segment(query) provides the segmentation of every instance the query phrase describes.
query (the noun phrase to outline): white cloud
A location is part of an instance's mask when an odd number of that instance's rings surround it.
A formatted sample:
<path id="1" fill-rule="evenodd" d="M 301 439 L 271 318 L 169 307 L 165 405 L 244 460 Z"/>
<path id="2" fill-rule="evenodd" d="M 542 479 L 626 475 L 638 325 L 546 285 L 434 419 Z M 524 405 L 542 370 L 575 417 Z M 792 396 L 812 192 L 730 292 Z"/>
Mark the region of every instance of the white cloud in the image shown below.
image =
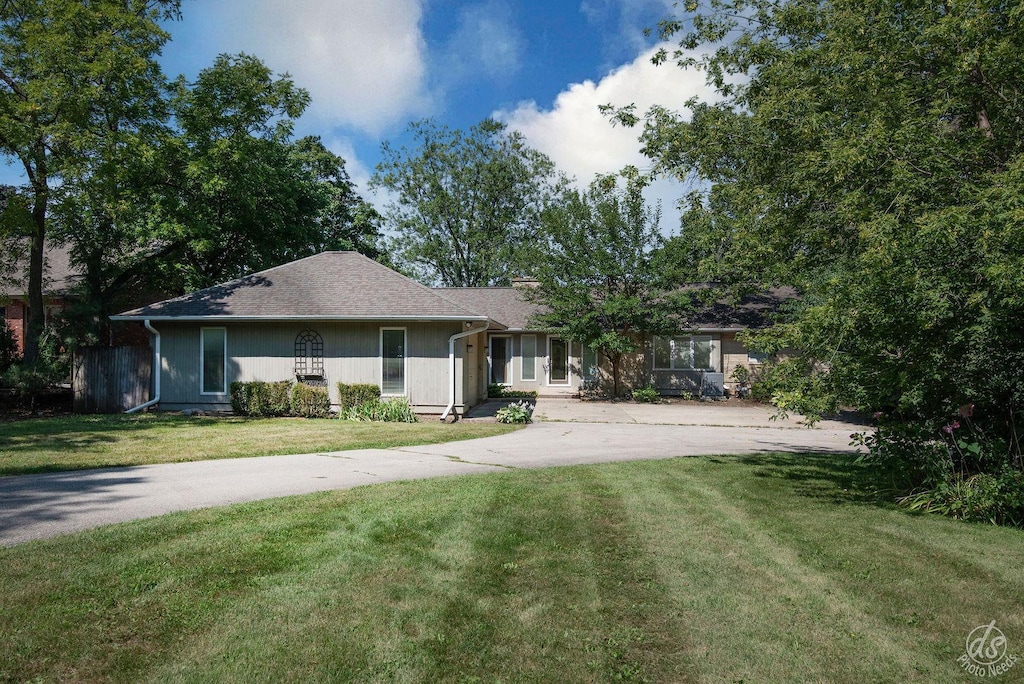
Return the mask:
<path id="1" fill-rule="evenodd" d="M 650 61 L 652 50 L 639 56 L 631 63 L 614 70 L 596 83 L 590 80 L 571 85 L 557 96 L 551 110 L 542 109 L 534 102 L 521 103 L 515 110 L 495 112 L 495 117 L 524 134 L 533 145 L 547 154 L 565 171 L 586 182 L 596 173 L 615 171 L 627 164 L 643 167 L 649 163 L 640 152 L 639 129 L 615 126 L 599 110 L 599 106 L 610 103 L 617 106 L 634 104 L 639 115 L 655 104 L 682 111 L 687 100 L 696 95 L 706 100 L 716 99 L 713 89 L 705 84 L 703 72 L 684 71 L 670 64 L 655 66 Z"/>
<path id="2" fill-rule="evenodd" d="M 458 81 L 474 75 L 481 75 L 493 79 L 507 77 L 519 71 L 524 42 L 508 5 L 497 0 L 488 0 L 482 3 L 465 7 L 460 10 L 457 27 L 445 44 L 440 59 L 442 67 L 440 76 L 449 82 Z"/>
<path id="3" fill-rule="evenodd" d="M 277 72 L 289 72 L 297 84 L 310 91 L 314 101 L 306 116 L 314 122 L 331 125 L 349 125 L 370 134 L 376 134 L 395 124 L 430 111 L 433 105 L 426 89 L 426 44 L 420 28 L 424 0 L 332 0 L 217 0 L 218 49 L 230 52 L 246 52 L 257 55 Z"/>
<path id="4" fill-rule="evenodd" d="M 671 64 L 656 66 L 649 61 L 655 50 L 648 50 L 630 63 L 613 71 L 596 83 L 589 81 L 571 85 L 556 97 L 551 109 L 542 109 L 534 102 L 521 103 L 515 110 L 495 112 L 495 117 L 522 133 L 532 146 L 548 155 L 565 172 L 576 177 L 578 184 L 585 187 L 597 173 L 614 173 L 629 164 L 648 170 L 651 162 L 640 153 L 639 129 L 612 125 L 598 109 L 600 105 L 609 103 L 618 106 L 634 103 L 639 114 L 656 104 L 681 112 L 687 100 L 695 96 L 708 101 L 717 99 L 713 89 L 705 84 L 703 72 L 682 70 Z M 653 185 L 647 195 L 651 201 L 661 200 L 663 207 L 663 229 L 675 229 L 679 221 L 675 203 L 684 192 L 684 187 L 664 178 Z"/>
<path id="5" fill-rule="evenodd" d="M 344 159 L 346 171 L 360 194 L 366 199 L 368 194 L 368 185 L 373 172 L 357 155 L 355 147 L 350 139 L 341 137 L 331 137 L 322 141 L 326 148 Z"/>

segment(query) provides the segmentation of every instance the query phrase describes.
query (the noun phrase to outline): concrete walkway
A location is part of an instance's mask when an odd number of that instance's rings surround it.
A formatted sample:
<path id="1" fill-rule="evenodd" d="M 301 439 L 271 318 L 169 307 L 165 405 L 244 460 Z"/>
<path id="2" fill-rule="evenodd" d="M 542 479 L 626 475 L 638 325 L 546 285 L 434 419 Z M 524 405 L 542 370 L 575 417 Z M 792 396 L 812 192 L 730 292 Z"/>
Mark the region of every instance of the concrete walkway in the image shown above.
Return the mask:
<path id="1" fill-rule="evenodd" d="M 391 481 L 528 468 L 702 455 L 780 451 L 799 452 L 851 452 L 849 435 L 859 428 L 842 424 L 806 429 L 772 426 L 721 427 L 690 425 L 643 424 L 611 421 L 599 424 L 574 422 L 541 422 L 514 433 L 490 438 L 418 447 L 208 461 L 32 475 L 0 477 L 0 545 L 6 546 L 109 524 L 185 510 Z M 664 413 L 648 414 L 665 420 Z"/>
<path id="2" fill-rule="evenodd" d="M 718 402 L 680 401 L 671 403 L 651 404 L 629 402 L 585 401 L 569 397 L 548 398 L 543 397 L 537 400 L 535 415 L 542 420 L 567 422 L 624 423 L 644 424 L 741 427 L 759 427 L 804 429 L 808 427 L 801 415 L 792 415 L 786 418 L 776 418 L 773 408 L 751 402 L 739 401 Z M 813 429 L 848 429 L 849 423 L 836 420 L 815 423 Z"/>

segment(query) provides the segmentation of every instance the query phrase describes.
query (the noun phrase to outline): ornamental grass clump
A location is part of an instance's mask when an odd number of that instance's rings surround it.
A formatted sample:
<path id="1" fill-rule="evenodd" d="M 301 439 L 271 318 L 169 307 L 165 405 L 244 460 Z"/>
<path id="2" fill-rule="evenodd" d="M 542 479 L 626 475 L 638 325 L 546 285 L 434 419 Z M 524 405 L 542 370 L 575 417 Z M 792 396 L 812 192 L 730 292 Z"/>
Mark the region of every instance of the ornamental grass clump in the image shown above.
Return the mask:
<path id="1" fill-rule="evenodd" d="M 374 399 L 369 400 L 342 410 L 339 417 L 345 420 L 356 421 L 418 423 L 418 419 L 405 397 L 395 397 L 387 400 Z"/>

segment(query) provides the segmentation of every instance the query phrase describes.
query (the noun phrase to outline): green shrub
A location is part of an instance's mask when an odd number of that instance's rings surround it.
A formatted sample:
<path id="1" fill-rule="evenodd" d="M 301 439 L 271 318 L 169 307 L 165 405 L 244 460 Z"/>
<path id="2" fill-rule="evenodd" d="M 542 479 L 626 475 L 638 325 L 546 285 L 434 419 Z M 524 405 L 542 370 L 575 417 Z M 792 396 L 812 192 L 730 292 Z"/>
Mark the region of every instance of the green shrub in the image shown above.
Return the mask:
<path id="1" fill-rule="evenodd" d="M 40 363 L 32 364 L 17 362 L 10 366 L 3 375 L 0 385 L 12 389 L 17 396 L 23 399 L 29 399 L 46 389 L 50 387 L 58 381 L 44 364 Z"/>
<path id="2" fill-rule="evenodd" d="M 1024 474 L 1011 468 L 1007 468 L 996 474 L 982 473 L 966 476 L 956 473 L 933 487 L 898 499 L 899 503 L 911 510 L 936 513 L 963 520 L 1024 527 Z"/>
<path id="3" fill-rule="evenodd" d="M 21 358 L 13 332 L 9 327 L 4 319 L 0 319 L 0 376 L 4 373 L 16 362 Z"/>
<path id="4" fill-rule="evenodd" d="M 634 390 L 633 389 L 632 396 L 633 400 L 640 403 L 661 403 L 661 397 L 657 390 L 652 387 L 646 387 Z"/>
<path id="5" fill-rule="evenodd" d="M 34 363 L 28 364 L 18 354 L 15 341 L 5 322 L 0 322 L 0 386 L 14 389 L 17 395 L 29 397 L 44 390 L 69 382 L 71 378 L 71 355 L 63 345 L 58 331 L 52 327 L 46 328 L 39 339 L 38 357 Z"/>
<path id="6" fill-rule="evenodd" d="M 230 399 L 233 412 L 237 415 L 256 417 L 272 417 L 289 415 L 291 410 L 290 392 L 292 381 L 267 382 L 255 381 L 253 382 L 233 382 L 230 386 Z"/>
<path id="7" fill-rule="evenodd" d="M 496 411 L 495 416 L 497 422 L 504 423 L 531 423 L 534 406 L 526 401 L 523 401 L 510 404 Z"/>
<path id="8" fill-rule="evenodd" d="M 904 495 L 895 497 L 901 505 L 915 511 L 941 514 L 963 520 L 1024 527 L 1024 472 L 1006 441 L 975 423 L 974 404 L 964 406 L 943 425 L 937 426 L 890 417 L 880 412 L 874 416 L 880 422 L 876 430 L 855 435 L 855 443 L 867 449 L 858 460 L 888 472 L 895 491 Z"/>
<path id="9" fill-rule="evenodd" d="M 339 413 L 339 417 L 345 420 L 358 421 L 387 422 L 397 422 L 412 423 L 419 421 L 405 397 L 395 397 L 387 400 L 382 400 L 375 398 L 344 409 Z"/>
<path id="10" fill-rule="evenodd" d="M 339 382 L 337 386 L 339 398 L 340 411 L 355 407 L 367 402 L 379 400 L 381 393 L 380 387 L 373 384 L 347 384 Z"/>
<path id="11" fill-rule="evenodd" d="M 329 418 L 331 406 L 328 388 L 308 385 L 303 383 L 297 383 L 291 387 L 290 398 L 290 407 L 292 415 L 308 418 Z"/>
<path id="12" fill-rule="evenodd" d="M 529 398 L 536 399 L 538 395 L 537 391 L 531 390 L 513 390 L 504 385 L 497 383 L 488 384 L 488 398 Z"/>
<path id="13" fill-rule="evenodd" d="M 737 396 L 744 398 L 748 397 L 751 392 L 751 385 L 754 374 L 747 366 L 740 364 L 734 367 L 731 378 L 734 384 L 734 390 Z"/>
<path id="14" fill-rule="evenodd" d="M 794 357 L 779 361 L 764 363 L 758 371 L 750 390 L 750 396 L 756 400 L 774 405 L 779 416 L 785 417 L 791 413 L 804 415 L 811 424 L 825 415 L 835 413 L 839 409 L 836 396 L 829 385 L 830 377 L 827 373 L 818 372 L 810 359 L 803 357 Z"/>

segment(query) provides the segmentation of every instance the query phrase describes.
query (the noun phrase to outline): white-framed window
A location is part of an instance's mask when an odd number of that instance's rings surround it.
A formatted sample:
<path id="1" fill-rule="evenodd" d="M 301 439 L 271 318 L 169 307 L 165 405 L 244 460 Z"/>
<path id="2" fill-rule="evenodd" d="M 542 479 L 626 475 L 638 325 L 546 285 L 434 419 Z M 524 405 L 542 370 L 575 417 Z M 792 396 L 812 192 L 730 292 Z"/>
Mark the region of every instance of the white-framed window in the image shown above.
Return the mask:
<path id="1" fill-rule="evenodd" d="M 381 385 L 381 396 L 404 396 L 406 392 L 406 365 L 407 361 L 406 338 L 406 328 L 380 328 Z"/>
<path id="2" fill-rule="evenodd" d="M 522 381 L 535 381 L 537 377 L 536 372 L 537 344 L 537 335 L 522 335 L 520 339 L 520 348 L 522 365 L 521 374 Z"/>
<path id="3" fill-rule="evenodd" d="M 715 351 L 715 340 L 710 335 L 695 335 L 671 338 L 663 337 L 655 337 L 653 341 L 653 366 L 655 370 L 716 370 L 717 366 Z"/>
<path id="4" fill-rule="evenodd" d="M 765 363 L 771 359 L 771 355 L 764 353 L 752 351 L 748 351 L 748 364 L 753 365 L 761 364 Z"/>
<path id="5" fill-rule="evenodd" d="M 227 393 L 226 370 L 227 361 L 226 346 L 226 327 L 201 327 L 200 332 L 200 395 L 218 395 Z"/>

